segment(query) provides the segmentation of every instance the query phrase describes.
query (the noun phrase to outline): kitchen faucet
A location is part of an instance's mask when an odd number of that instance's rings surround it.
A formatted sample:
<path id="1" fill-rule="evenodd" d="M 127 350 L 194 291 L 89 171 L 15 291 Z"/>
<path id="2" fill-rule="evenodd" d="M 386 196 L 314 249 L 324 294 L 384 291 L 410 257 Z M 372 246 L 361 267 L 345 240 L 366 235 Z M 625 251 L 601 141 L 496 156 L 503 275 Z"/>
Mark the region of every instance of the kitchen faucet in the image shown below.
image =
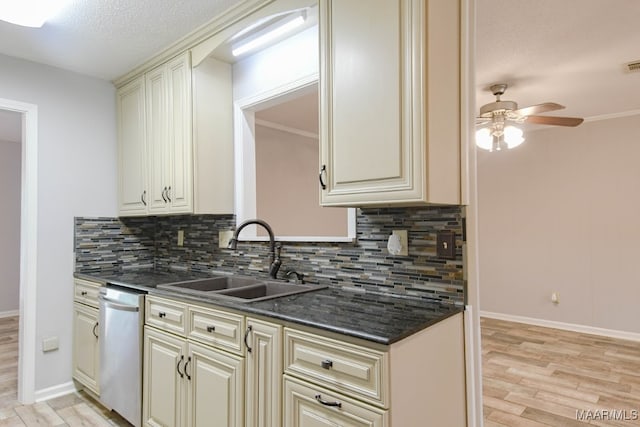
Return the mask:
<path id="1" fill-rule="evenodd" d="M 269 272 L 270 278 L 276 279 L 280 266 L 281 266 L 280 253 L 281 246 L 276 247 L 274 234 L 269 224 L 262 220 L 258 219 L 249 219 L 238 225 L 231 240 L 229 241 L 228 248 L 233 250 L 237 250 L 237 239 L 242 229 L 248 225 L 253 224 L 261 225 L 268 232 L 270 240 L 270 254 L 271 262 Z"/>

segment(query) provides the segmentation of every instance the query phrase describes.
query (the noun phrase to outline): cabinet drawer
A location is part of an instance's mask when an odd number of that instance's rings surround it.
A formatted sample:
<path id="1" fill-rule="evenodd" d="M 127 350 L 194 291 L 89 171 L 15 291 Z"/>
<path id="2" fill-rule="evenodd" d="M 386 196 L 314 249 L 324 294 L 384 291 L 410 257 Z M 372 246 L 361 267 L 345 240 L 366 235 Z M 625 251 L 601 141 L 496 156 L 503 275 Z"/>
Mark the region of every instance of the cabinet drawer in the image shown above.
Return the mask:
<path id="1" fill-rule="evenodd" d="M 290 377 L 284 376 L 284 427 L 317 426 L 372 427 L 389 427 L 389 416 L 388 411 L 375 408 L 342 395 L 308 383 Z"/>
<path id="2" fill-rule="evenodd" d="M 92 282 L 80 279 L 74 279 L 74 300 L 77 302 L 88 305 L 93 307 L 98 308 L 99 304 L 98 299 L 99 291 L 102 286 L 100 283 Z"/>
<path id="3" fill-rule="evenodd" d="M 188 338 L 232 352 L 242 354 L 243 350 L 244 318 L 243 316 L 198 306 L 188 306 L 188 325 L 187 332 Z"/>
<path id="4" fill-rule="evenodd" d="M 388 390 L 389 386 L 388 371 L 388 357 L 386 353 L 320 336 L 286 328 L 285 333 L 285 372 L 297 376 L 313 381 L 351 396 L 358 396 L 376 405 L 388 408 Z"/>
<path id="5" fill-rule="evenodd" d="M 145 300 L 145 324 L 154 326 L 158 328 L 184 336 L 186 332 L 185 322 L 186 316 L 186 305 L 182 303 L 153 296 L 147 296 Z"/>

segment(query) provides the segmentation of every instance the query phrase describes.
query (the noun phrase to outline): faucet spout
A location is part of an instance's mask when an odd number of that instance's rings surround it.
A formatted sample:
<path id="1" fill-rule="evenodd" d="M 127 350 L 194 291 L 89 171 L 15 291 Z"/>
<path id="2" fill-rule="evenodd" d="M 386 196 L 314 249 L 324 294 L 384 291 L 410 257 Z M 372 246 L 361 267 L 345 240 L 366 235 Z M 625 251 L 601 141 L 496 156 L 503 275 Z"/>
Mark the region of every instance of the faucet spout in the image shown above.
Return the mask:
<path id="1" fill-rule="evenodd" d="M 259 219 L 249 219 L 238 225 L 231 240 L 229 242 L 228 249 L 237 250 L 237 239 L 242 229 L 251 224 L 261 225 L 268 233 L 270 241 L 270 263 L 271 261 L 269 272 L 270 277 L 276 279 L 281 264 L 280 255 L 280 245 L 276 249 L 275 237 L 271 227 L 267 222 Z"/>

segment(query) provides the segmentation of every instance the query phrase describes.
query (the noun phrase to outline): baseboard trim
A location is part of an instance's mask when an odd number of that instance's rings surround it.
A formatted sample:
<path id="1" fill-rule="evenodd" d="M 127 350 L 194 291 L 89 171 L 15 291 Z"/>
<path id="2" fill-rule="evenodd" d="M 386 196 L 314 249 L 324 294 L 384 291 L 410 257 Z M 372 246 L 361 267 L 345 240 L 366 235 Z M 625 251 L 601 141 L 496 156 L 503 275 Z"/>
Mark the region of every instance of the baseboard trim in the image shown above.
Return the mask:
<path id="1" fill-rule="evenodd" d="M 640 342 L 640 333 L 636 333 L 595 327 L 583 325 L 554 321 L 507 314 L 484 311 L 480 311 L 480 316 L 495 319 L 515 322 L 570 331 L 607 337 Z"/>
<path id="2" fill-rule="evenodd" d="M 19 316 L 19 310 L 11 310 L 7 311 L 1 311 L 0 314 L 0 318 L 5 318 L 10 317 Z"/>
<path id="3" fill-rule="evenodd" d="M 76 392 L 77 390 L 73 381 L 65 383 L 43 389 L 35 391 L 35 401 L 40 402 L 44 401 L 65 395 Z"/>

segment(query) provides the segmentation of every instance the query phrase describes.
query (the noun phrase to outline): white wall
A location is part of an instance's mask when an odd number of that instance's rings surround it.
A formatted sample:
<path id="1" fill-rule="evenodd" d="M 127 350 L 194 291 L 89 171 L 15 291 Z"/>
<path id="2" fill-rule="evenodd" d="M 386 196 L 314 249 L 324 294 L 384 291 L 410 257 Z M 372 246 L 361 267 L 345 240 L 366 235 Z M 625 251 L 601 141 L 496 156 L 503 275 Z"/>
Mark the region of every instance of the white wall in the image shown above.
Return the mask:
<path id="1" fill-rule="evenodd" d="M 36 391 L 71 381 L 72 340 L 73 258 L 73 216 L 116 216 L 116 147 L 115 90 L 111 83 L 35 63 L 0 55 L 0 98 L 38 105 L 38 226 Z M 44 354 L 41 350 L 42 338 L 57 335 L 60 340 L 60 350 Z"/>
<path id="2" fill-rule="evenodd" d="M 21 143 L 12 141 L 2 141 L 4 135 L 0 134 L 0 182 L 2 186 L 2 202 L 0 206 L 0 314 L 19 310 L 20 250 L 20 221 L 21 173 Z"/>
<path id="3" fill-rule="evenodd" d="M 528 133 L 524 145 L 508 152 L 478 153 L 480 288 L 480 310 L 629 332 L 640 333 L 640 271 L 637 267 L 640 256 L 640 166 L 640 115 L 630 117 L 588 122 L 576 128 L 554 128 Z M 560 292 L 560 304 L 555 305 L 549 300 L 553 291 Z"/>

